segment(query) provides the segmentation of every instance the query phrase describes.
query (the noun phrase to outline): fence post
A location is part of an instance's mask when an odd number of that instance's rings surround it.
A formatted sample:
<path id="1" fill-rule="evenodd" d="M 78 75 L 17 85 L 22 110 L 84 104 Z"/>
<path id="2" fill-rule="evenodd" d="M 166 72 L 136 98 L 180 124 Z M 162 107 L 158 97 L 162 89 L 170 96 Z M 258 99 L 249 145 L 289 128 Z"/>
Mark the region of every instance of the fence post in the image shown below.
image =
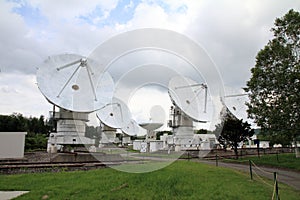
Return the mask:
<path id="1" fill-rule="evenodd" d="M 218 155 L 216 155 L 216 165 L 218 168 Z"/>
<path id="2" fill-rule="evenodd" d="M 276 200 L 280 200 L 279 195 L 278 185 L 277 178 L 277 174 L 278 173 L 274 172 L 274 177 L 275 191 L 275 198 Z"/>
<path id="3" fill-rule="evenodd" d="M 249 162 L 250 176 L 251 180 L 253 180 L 252 168 L 252 164 L 250 159 Z"/>

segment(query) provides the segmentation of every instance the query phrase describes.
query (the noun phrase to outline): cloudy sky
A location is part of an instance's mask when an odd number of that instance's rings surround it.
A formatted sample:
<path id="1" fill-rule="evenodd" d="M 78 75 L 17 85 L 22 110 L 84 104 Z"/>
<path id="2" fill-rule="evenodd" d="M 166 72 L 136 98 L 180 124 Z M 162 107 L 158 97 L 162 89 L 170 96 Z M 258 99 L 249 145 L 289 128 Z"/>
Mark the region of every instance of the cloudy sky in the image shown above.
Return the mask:
<path id="1" fill-rule="evenodd" d="M 74 53 L 82 55 L 88 55 L 100 44 L 112 36 L 126 31 L 141 28 L 160 28 L 172 30 L 184 34 L 200 44 L 207 52 L 219 70 L 223 80 L 225 87 L 231 88 L 227 93 L 245 86 L 246 82 L 250 77 L 250 69 L 254 66 L 256 53 L 273 37 L 270 30 L 273 25 L 275 18 L 283 16 L 290 9 L 300 10 L 300 0 L 294 0 L 171 0 L 68 0 L 0 0 L 0 24 L 1 28 L 0 39 L 0 114 L 11 114 L 15 112 L 28 116 L 38 116 L 43 115 L 48 116 L 48 112 L 52 107 L 41 94 L 36 84 L 36 68 L 50 55 L 65 53 Z"/>

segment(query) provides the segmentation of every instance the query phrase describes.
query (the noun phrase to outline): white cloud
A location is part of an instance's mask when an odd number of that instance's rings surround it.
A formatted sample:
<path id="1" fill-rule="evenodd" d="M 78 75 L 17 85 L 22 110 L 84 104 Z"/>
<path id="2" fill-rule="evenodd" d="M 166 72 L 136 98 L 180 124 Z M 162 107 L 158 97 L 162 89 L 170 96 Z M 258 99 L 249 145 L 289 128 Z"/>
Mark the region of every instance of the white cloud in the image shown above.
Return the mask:
<path id="1" fill-rule="evenodd" d="M 282 1 L 278 0 L 272 1 L 255 1 L 251 0 L 245 1 L 230 0 L 224 1 L 218 0 L 220 1 L 202 1 L 201 7 L 198 11 L 197 17 L 188 28 L 185 33 L 196 39 L 208 52 L 220 70 L 223 78 L 224 82 L 232 86 L 237 84 L 239 88 L 245 85 L 250 76 L 250 68 L 254 66 L 255 62 L 255 57 L 259 50 L 266 44 L 272 35 L 270 31 L 276 17 L 282 17 L 290 8 L 300 8 L 300 3 L 296 3 L 295 1 Z"/>
<path id="2" fill-rule="evenodd" d="M 185 34 L 202 45 L 206 50 L 219 68 L 224 81 L 227 86 L 238 88 L 243 87 L 250 76 L 250 69 L 255 63 L 255 57 L 257 53 L 268 41 L 272 36 L 269 30 L 273 25 L 275 18 L 283 16 L 291 7 L 300 11 L 300 2 L 293 0 L 247 0 L 243 1 L 237 0 L 218 0 L 214 1 L 204 0 L 154 0 L 132 1 L 127 5 L 127 11 L 131 13 L 133 17 L 124 22 L 116 19 L 111 24 L 105 23 L 113 10 L 118 5 L 118 0 L 106 1 L 99 1 L 89 0 L 85 1 L 77 0 L 71 1 L 30 0 L 19 3 L 8 1 L 0 1 L 0 24 L 1 28 L 0 47 L 0 74 L 1 82 L 0 113 L 20 112 L 35 115 L 48 112 L 48 104 L 34 84 L 35 74 L 35 69 L 47 56 L 66 52 L 87 55 L 99 44 L 113 35 L 125 31 L 143 27 L 151 27 L 171 29 Z M 37 9 L 41 19 L 37 24 L 29 23 L 26 15 L 14 12 L 14 8 L 19 8 L 27 2 L 27 6 Z M 85 21 L 80 17 L 86 17 Z"/>
<path id="3" fill-rule="evenodd" d="M 171 101 L 167 92 L 165 92 L 161 91 L 161 89 L 165 90 L 165 88 L 162 88 L 157 85 L 153 85 L 149 84 L 150 85 L 145 85 L 144 87 L 140 88 L 132 93 L 129 100 L 128 105 L 133 117 L 138 123 L 141 123 L 158 122 L 154 120 L 157 118 L 164 122 L 166 124 L 161 128 L 158 130 L 164 130 L 168 129 L 167 125 L 169 109 L 171 105 Z M 160 113 L 158 114 L 161 116 L 151 116 L 151 110 L 152 110 L 157 107 L 158 107 L 162 109 Z"/>
<path id="4" fill-rule="evenodd" d="M 134 2 L 132 0 L 128 3 L 130 4 L 127 4 L 124 8 L 124 10 L 128 11 L 129 10 L 133 8 L 134 4 Z"/>
<path id="5" fill-rule="evenodd" d="M 179 32 L 184 32 L 189 25 L 194 20 L 196 15 L 196 11 L 199 6 L 199 3 L 190 1 L 189 4 L 185 4 L 184 1 L 143 1 L 142 3 L 138 4 L 135 10 L 133 19 L 124 24 L 117 23 L 116 26 L 119 30 L 126 30 L 140 28 L 161 28 L 173 30 Z M 178 12 L 177 9 L 184 6 L 185 10 L 183 13 L 182 11 Z M 163 2 L 169 8 L 163 8 L 159 3 Z"/>
<path id="6" fill-rule="evenodd" d="M 9 71 L 14 71 L 19 70 L 25 73 L 32 72 L 35 70 L 29 65 L 40 62 L 42 61 L 39 58 L 39 54 L 37 50 L 37 43 L 33 40 L 29 40 L 26 36 L 30 29 L 26 26 L 22 17 L 18 15 L 11 12 L 14 4 L 4 3 L 2 1 L 0 8 L 0 26 L 2 27 L 1 31 L 0 44 L 0 67 L 2 72 Z"/>
<path id="7" fill-rule="evenodd" d="M 79 17 L 88 15 L 95 11 L 95 9 L 99 8 L 99 11 L 103 12 L 98 14 L 100 15 L 102 14 L 106 16 L 108 15 L 102 13 L 108 13 L 113 9 L 115 8 L 118 2 L 118 0 L 108 0 L 110 1 L 102 0 L 86 0 L 84 1 L 80 0 L 64 1 L 42 0 L 44 1 L 36 0 L 29 0 L 29 1 L 34 7 L 38 7 L 43 15 L 44 15 L 51 21 L 56 23 L 74 21 Z"/>
<path id="8" fill-rule="evenodd" d="M 161 7 L 157 5 L 151 5 L 143 3 L 137 6 L 135 11 L 133 20 L 130 21 L 131 25 L 135 27 L 138 26 L 143 27 L 141 26 L 148 27 L 165 27 L 166 25 L 167 15 Z"/>
<path id="9" fill-rule="evenodd" d="M 0 114 L 5 114 L 9 115 L 13 113 L 20 113 L 26 116 L 38 116 L 43 115 L 48 117 L 48 113 L 51 109 L 51 105 L 45 99 L 38 89 L 34 75 L 30 75 L 6 73 L 7 74 L 0 73 Z"/>

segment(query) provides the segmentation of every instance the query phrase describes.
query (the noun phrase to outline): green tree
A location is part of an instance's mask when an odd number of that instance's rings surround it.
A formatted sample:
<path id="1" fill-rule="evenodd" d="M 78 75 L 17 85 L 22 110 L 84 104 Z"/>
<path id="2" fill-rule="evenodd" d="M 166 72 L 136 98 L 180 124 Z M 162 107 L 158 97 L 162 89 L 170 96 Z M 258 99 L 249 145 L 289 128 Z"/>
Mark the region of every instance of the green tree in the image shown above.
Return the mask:
<path id="1" fill-rule="evenodd" d="M 254 131 L 247 122 L 243 122 L 242 119 L 240 120 L 234 117 L 228 116 L 225 119 L 222 129 L 221 133 L 218 139 L 221 145 L 228 147 L 226 146 L 231 146 L 234 150 L 237 159 L 238 157 L 238 149 L 237 149 L 240 142 L 244 142 L 248 140 L 254 133 Z M 216 129 L 219 128 L 217 124 Z"/>
<path id="2" fill-rule="evenodd" d="M 35 134 L 29 133 L 31 134 L 26 135 L 25 144 L 25 149 L 26 151 L 31 150 L 37 150 L 46 149 L 47 145 L 47 139 L 46 135 L 42 134 Z"/>
<path id="3" fill-rule="evenodd" d="M 208 130 L 204 129 L 200 129 L 196 131 L 196 134 L 208 134 Z"/>
<path id="4" fill-rule="evenodd" d="M 27 134 L 25 140 L 25 150 L 44 149 L 47 147 L 47 139 L 46 137 L 49 132 L 51 127 L 47 125 L 46 121 L 43 116 L 38 117 L 40 118 L 32 117 L 28 117 L 30 118 L 25 117 L 21 114 L 17 113 L 15 113 L 11 115 L 0 115 L 0 132 L 27 132 Z"/>
<path id="5" fill-rule="evenodd" d="M 277 18 L 275 21 L 275 27 L 271 29 L 274 35 L 273 39 L 269 41 L 267 45 L 257 54 L 255 67 L 251 69 L 252 76 L 248 82 L 245 91 L 249 93 L 250 102 L 247 104 L 248 108 L 248 114 L 250 118 L 254 119 L 257 124 L 265 131 L 269 131 L 270 134 L 285 134 L 288 136 L 281 138 L 295 140 L 300 131 L 300 74 L 300 13 L 293 10 L 291 10 L 281 18 Z"/>
<path id="6" fill-rule="evenodd" d="M 6 115 L 0 115 L 0 132 L 7 132 L 22 131 L 26 131 L 27 127 L 27 119 L 22 116 L 22 114 L 15 113 L 13 114 L 8 116 Z"/>
<path id="7" fill-rule="evenodd" d="M 266 130 L 264 131 L 260 131 L 262 132 L 258 135 L 258 139 L 262 140 L 269 141 L 270 146 L 272 146 L 276 144 L 280 144 L 285 147 L 287 147 L 291 146 L 291 142 L 293 138 L 291 138 L 291 135 L 286 133 L 286 131 L 282 130 L 276 130 L 274 131 L 270 130 Z"/>
<path id="8" fill-rule="evenodd" d="M 163 134 L 172 135 L 172 132 L 170 131 L 158 131 L 156 134 L 156 140 L 160 140 L 160 136 L 165 135 Z"/>
<path id="9" fill-rule="evenodd" d="M 100 137 L 100 127 L 88 126 L 87 124 L 86 127 L 85 137 L 92 138 L 96 138 Z"/>

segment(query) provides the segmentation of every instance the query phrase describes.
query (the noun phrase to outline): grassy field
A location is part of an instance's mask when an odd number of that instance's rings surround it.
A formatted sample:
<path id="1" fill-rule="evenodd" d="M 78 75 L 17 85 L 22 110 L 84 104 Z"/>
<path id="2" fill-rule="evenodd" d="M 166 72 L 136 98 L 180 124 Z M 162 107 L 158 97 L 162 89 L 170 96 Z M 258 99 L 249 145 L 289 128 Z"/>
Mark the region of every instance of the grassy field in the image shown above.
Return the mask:
<path id="1" fill-rule="evenodd" d="M 187 161 L 177 161 L 163 169 L 149 173 L 139 174 L 125 173 L 108 168 L 104 169 L 86 171 L 68 172 L 31 174 L 9 175 L 0 175 L 0 190 L 27 190 L 31 192 L 18 198 L 19 200 L 24 199 L 54 199 L 58 200 L 75 199 L 141 199 L 236 199 L 253 199 L 257 200 L 262 199 L 272 199 L 273 187 L 259 181 L 252 181 L 248 179 L 250 175 L 228 169 Z M 300 193 L 280 183 L 280 195 L 281 199 L 295 200 L 299 198 Z M 272 185 L 272 181 L 266 181 Z"/>
<path id="2" fill-rule="evenodd" d="M 284 153 L 286 154 L 281 154 L 275 155 L 277 154 L 265 155 L 260 155 L 260 157 L 256 156 L 248 157 L 241 158 L 237 160 L 232 159 L 228 160 L 224 160 L 226 161 L 235 162 L 239 162 L 244 163 L 242 162 L 247 162 L 250 160 L 251 160 L 256 164 L 262 165 L 279 167 L 283 168 L 287 168 L 291 169 L 298 170 L 300 171 L 300 158 L 296 158 L 294 153 Z"/>

